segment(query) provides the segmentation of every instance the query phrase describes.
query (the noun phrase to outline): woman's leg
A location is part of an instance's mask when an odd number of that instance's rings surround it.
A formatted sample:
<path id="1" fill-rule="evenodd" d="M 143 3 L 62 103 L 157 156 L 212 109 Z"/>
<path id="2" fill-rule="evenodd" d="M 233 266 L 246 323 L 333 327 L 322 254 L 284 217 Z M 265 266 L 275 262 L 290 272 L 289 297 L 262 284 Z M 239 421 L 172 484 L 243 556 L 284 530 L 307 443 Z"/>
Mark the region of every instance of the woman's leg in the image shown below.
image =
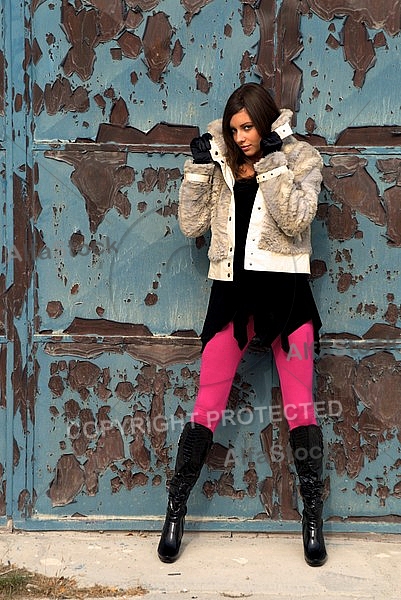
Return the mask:
<path id="1" fill-rule="evenodd" d="M 178 558 L 184 529 L 185 517 L 187 510 L 187 502 L 191 491 L 199 477 L 202 468 L 213 441 L 213 433 L 224 412 L 232 384 L 239 362 L 245 351 L 239 349 L 238 344 L 233 334 L 233 323 L 230 323 L 224 330 L 216 334 L 206 345 L 202 354 L 200 374 L 200 386 L 190 423 L 186 423 L 179 441 L 174 474 L 169 485 L 169 493 L 166 517 L 158 547 L 158 555 L 161 561 L 172 563 Z M 252 319 L 248 326 L 248 344 L 254 335 Z"/>
<path id="2" fill-rule="evenodd" d="M 185 517 L 187 510 L 187 501 L 191 491 L 199 476 L 208 453 L 212 444 L 213 435 L 211 430 L 199 424 L 187 422 L 180 436 L 176 458 L 174 474 L 169 484 L 168 502 L 165 521 L 158 547 L 158 555 L 161 561 L 170 563 L 175 561 L 178 557 L 184 530 Z"/>
<path id="3" fill-rule="evenodd" d="M 191 421 L 205 426 L 214 432 L 224 413 L 234 378 L 240 362 L 250 341 L 254 335 L 253 319 L 251 318 L 248 324 L 248 344 L 244 349 L 240 349 L 234 335 L 234 329 L 232 321 L 221 331 L 216 334 L 206 345 L 202 354 L 200 370 L 200 383 L 198 393 L 191 418 Z"/>
<path id="4" fill-rule="evenodd" d="M 314 359 L 314 334 L 312 322 L 308 322 L 289 335 L 289 352 L 287 353 L 282 349 L 280 337 L 276 338 L 272 345 L 276 365 L 279 376 L 283 403 L 283 411 L 290 430 L 303 425 L 317 425 L 314 406 L 313 385 Z"/>
<path id="5" fill-rule="evenodd" d="M 294 461 L 299 479 L 301 495 L 303 500 L 303 515 L 302 522 L 304 553 L 306 562 L 311 566 L 320 566 L 325 563 L 327 556 L 323 534 L 323 522 L 322 518 L 323 502 L 322 496 L 323 490 L 323 441 L 321 429 L 317 424 L 314 408 L 313 387 L 314 347 L 314 337 L 313 326 L 311 322 L 303 325 L 289 336 L 289 350 L 288 354 L 282 350 L 280 340 L 276 339 L 272 345 L 279 377 L 283 400 L 283 408 L 290 430 L 290 442 L 294 457 Z"/>

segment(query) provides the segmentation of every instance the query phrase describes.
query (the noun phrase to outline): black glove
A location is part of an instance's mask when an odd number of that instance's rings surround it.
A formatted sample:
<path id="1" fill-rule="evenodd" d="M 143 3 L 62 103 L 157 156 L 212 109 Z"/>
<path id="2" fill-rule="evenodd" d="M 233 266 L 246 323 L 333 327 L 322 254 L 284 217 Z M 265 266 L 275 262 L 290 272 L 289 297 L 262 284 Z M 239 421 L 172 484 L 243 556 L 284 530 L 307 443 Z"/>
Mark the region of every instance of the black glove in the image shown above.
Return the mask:
<path id="1" fill-rule="evenodd" d="M 278 134 L 274 130 L 265 138 L 261 140 L 260 145 L 263 155 L 264 156 L 276 151 L 280 150 L 282 146 L 282 140 Z"/>
<path id="2" fill-rule="evenodd" d="M 210 153 L 211 145 L 209 140 L 213 138 L 210 133 L 206 133 L 201 136 L 195 138 L 190 142 L 190 146 L 193 157 L 194 164 L 206 164 L 212 162 L 212 158 Z"/>

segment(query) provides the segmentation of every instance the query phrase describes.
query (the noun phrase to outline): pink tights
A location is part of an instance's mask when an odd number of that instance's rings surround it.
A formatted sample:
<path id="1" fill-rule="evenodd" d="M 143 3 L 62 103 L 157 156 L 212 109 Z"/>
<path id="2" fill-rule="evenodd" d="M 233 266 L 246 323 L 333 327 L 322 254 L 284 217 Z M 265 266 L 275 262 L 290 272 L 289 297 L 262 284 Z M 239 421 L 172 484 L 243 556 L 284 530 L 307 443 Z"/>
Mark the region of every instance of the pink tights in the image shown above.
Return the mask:
<path id="1" fill-rule="evenodd" d="M 289 335 L 289 353 L 284 352 L 281 346 L 280 337 L 276 338 L 272 344 L 272 348 L 279 377 L 283 403 L 283 410 L 290 429 L 304 425 L 317 424 L 315 413 L 312 387 L 313 381 L 313 371 L 314 339 L 312 322 L 308 322 Z M 233 333 L 233 322 L 219 332 L 206 344 L 202 356 L 200 374 L 200 385 L 191 420 L 208 428 L 214 432 L 224 413 L 232 385 L 239 363 L 247 348 L 240 350 Z M 254 335 L 253 321 L 251 318 L 248 324 L 248 345 Z"/>

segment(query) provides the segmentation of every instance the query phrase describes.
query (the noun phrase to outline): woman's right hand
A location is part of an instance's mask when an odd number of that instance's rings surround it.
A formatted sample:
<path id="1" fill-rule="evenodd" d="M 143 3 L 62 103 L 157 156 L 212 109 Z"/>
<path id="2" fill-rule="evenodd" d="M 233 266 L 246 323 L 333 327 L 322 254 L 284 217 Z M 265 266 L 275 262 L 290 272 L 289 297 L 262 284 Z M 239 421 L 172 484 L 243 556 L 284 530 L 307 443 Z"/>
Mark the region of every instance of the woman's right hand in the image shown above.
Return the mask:
<path id="1" fill-rule="evenodd" d="M 201 136 L 194 138 L 190 143 L 191 153 L 192 151 L 193 160 L 195 164 L 206 164 L 212 162 L 212 158 L 210 152 L 211 146 L 210 141 L 212 137 L 210 133 L 206 133 Z"/>

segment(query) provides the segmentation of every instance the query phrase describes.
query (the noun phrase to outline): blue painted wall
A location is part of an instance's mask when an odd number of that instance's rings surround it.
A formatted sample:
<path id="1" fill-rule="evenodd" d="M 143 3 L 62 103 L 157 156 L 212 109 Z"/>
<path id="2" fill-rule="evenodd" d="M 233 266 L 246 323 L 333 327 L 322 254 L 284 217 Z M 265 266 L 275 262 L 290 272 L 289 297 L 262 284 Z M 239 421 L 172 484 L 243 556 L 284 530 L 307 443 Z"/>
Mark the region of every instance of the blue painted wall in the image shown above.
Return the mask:
<path id="1" fill-rule="evenodd" d="M 171 476 L 179 432 L 192 409 L 199 378 L 200 332 L 208 300 L 207 240 L 185 240 L 177 224 L 178 191 L 191 138 L 222 112 L 226 98 L 241 82 L 255 81 L 272 90 L 280 104 L 294 110 L 294 131 L 320 149 L 326 164 L 319 208 L 313 227 L 312 285 L 323 320 L 321 353 L 316 361 L 316 403 L 325 436 L 325 516 L 328 530 L 397 531 L 399 522 L 400 398 L 400 307 L 399 270 L 401 223 L 399 215 L 400 121 L 397 11 L 380 1 L 372 13 L 359 1 L 350 9 L 340 9 L 337 2 L 251 1 L 102 1 L 6 2 L 0 13 L 2 71 L 0 92 L 1 230 L 0 299 L 0 518 L 22 528 L 159 528 L 165 511 L 165 482 Z M 227 418 L 217 431 L 213 452 L 191 499 L 188 527 L 204 529 L 298 530 L 299 506 L 285 420 L 281 415 L 278 380 L 269 351 L 252 348 L 241 365 L 229 400 Z"/>

